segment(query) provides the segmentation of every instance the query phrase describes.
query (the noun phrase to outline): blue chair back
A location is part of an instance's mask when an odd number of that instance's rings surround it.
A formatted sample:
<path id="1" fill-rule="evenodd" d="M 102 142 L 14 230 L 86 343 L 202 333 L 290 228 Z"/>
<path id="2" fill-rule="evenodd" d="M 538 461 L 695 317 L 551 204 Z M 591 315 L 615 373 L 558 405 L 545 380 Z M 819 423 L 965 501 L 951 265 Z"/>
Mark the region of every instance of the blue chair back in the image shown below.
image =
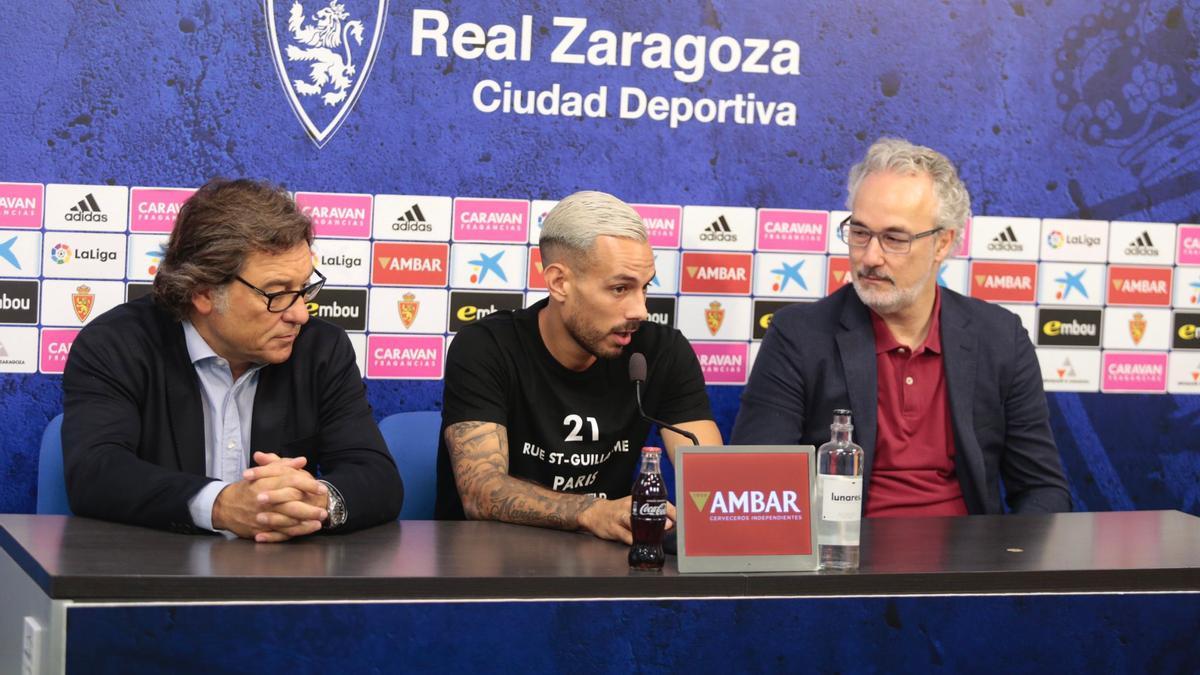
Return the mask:
<path id="1" fill-rule="evenodd" d="M 437 478 L 436 463 L 442 414 L 438 411 L 399 412 L 380 420 L 379 427 L 404 481 L 405 495 L 400 518 L 404 520 L 433 520 Z"/>
<path id="2" fill-rule="evenodd" d="M 36 510 L 36 514 L 71 515 L 66 491 L 62 451 L 61 430 L 63 415 L 59 414 L 51 420 L 43 434 L 40 450 L 38 473 L 38 484 Z"/>

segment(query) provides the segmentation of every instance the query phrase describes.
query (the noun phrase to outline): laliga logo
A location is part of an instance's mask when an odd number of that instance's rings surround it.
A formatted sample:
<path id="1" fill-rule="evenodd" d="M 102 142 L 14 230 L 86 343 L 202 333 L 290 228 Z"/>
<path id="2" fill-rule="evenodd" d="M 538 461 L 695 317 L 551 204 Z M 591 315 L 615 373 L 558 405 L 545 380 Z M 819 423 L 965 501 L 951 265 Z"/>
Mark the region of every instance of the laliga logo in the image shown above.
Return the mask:
<path id="1" fill-rule="evenodd" d="M 373 3 L 333 0 L 310 15 L 299 0 L 294 0 L 283 17 L 283 3 L 264 0 L 269 42 L 278 75 L 294 114 L 319 149 L 337 132 L 362 91 L 375 59 L 386 19 L 388 0 L 377 0 Z M 374 29 L 362 20 L 372 16 L 364 5 L 374 5 Z M 363 14 L 353 13 L 346 8 L 346 4 L 365 10 Z M 370 31 L 369 42 L 363 39 Z"/>
<path id="2" fill-rule="evenodd" d="M 1061 248 L 1065 242 L 1065 237 L 1061 231 L 1056 230 L 1049 233 L 1047 237 L 1047 242 L 1051 248 L 1056 249 Z"/>
<path id="3" fill-rule="evenodd" d="M 59 243 L 54 246 L 51 252 L 50 256 L 54 263 L 61 265 L 68 263 L 71 259 L 72 255 L 70 247 L 65 244 Z"/>

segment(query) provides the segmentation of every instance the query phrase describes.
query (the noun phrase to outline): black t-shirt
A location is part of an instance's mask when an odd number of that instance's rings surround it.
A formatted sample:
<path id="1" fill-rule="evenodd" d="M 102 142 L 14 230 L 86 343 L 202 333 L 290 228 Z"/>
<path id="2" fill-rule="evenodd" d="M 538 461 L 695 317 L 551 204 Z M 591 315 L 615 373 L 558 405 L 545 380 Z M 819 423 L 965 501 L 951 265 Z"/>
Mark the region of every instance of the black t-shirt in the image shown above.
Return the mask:
<path id="1" fill-rule="evenodd" d="M 644 321 L 618 359 L 599 359 L 583 373 L 569 370 L 554 359 L 541 339 L 537 317 L 548 301 L 544 300 L 526 309 L 497 312 L 462 329 L 452 341 L 447 357 L 444 385 L 443 428 L 464 421 L 494 422 L 507 428 L 510 474 L 560 492 L 597 495 L 612 499 L 629 496 L 634 472 L 650 425 L 637 414 L 633 385 L 628 378 L 629 355 L 638 351 L 647 357 L 648 373 L 643 389 L 643 405 L 647 414 L 670 424 L 713 419 L 698 361 L 690 345 L 678 330 Z M 443 435 L 439 444 L 436 518 L 443 519 L 465 518 Z"/>

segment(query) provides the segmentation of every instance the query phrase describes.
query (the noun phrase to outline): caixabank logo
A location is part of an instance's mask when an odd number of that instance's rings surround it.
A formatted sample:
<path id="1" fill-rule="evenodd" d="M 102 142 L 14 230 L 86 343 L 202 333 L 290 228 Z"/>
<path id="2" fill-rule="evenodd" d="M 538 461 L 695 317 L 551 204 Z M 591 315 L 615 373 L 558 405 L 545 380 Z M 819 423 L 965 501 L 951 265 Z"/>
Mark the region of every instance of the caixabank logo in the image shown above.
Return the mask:
<path id="1" fill-rule="evenodd" d="M 348 331 L 362 331 L 366 329 L 367 313 L 367 290 L 359 288 L 332 288 L 326 287 L 311 301 L 307 302 L 307 309 L 310 316 L 328 321 Z"/>
<path id="2" fill-rule="evenodd" d="M 826 257 L 822 255 L 816 255 L 769 253 L 758 253 L 755 257 L 755 268 L 753 290 L 754 296 L 789 298 L 819 298 L 825 296 L 822 284 L 826 277 L 825 269 Z"/>
<path id="3" fill-rule="evenodd" d="M 45 229 L 50 230 L 65 230 L 123 232 L 127 229 L 129 190 L 124 186 L 57 184 L 47 184 L 46 192 Z"/>
<path id="4" fill-rule="evenodd" d="M 1175 268 L 1175 274 L 1173 286 L 1173 305 L 1178 308 L 1200 308 L 1200 267 L 1179 266 Z"/>
<path id="5" fill-rule="evenodd" d="M 169 235 L 161 234 L 129 234 L 128 239 L 128 257 L 126 275 L 130 280 L 149 280 L 153 279 L 166 254 Z"/>
<path id="6" fill-rule="evenodd" d="M 450 309 L 447 330 L 452 333 L 459 331 L 465 326 L 504 310 L 514 311 L 524 306 L 524 294 L 519 292 L 481 292 L 452 290 L 450 294 Z"/>
<path id="7" fill-rule="evenodd" d="M 194 193 L 194 189 L 175 188 L 133 187 L 130 192 L 130 231 L 136 233 L 167 233 L 171 232 L 184 202 Z"/>
<path id="8" fill-rule="evenodd" d="M 363 90 L 376 58 L 387 15 L 388 0 L 295 0 L 287 1 L 263 0 L 268 39 L 277 73 L 289 104 L 304 130 L 318 148 L 323 147 L 342 125 Z"/>
<path id="9" fill-rule="evenodd" d="M 524 290 L 528 248 L 524 245 L 502 245 L 454 244 L 452 252 L 451 286 L 458 288 L 475 289 Z"/>
<path id="10" fill-rule="evenodd" d="M 43 222 L 43 186 L 39 183 L 0 183 L 0 228 L 41 229 Z"/>
<path id="11" fill-rule="evenodd" d="M 446 286 L 449 278 L 449 243 L 410 243 L 374 242 L 372 250 L 372 284 L 406 286 Z"/>
<path id="12" fill-rule="evenodd" d="M 450 240 L 452 205 L 452 199 L 448 197 L 423 195 L 376 195 L 374 199 L 374 214 L 373 235 L 376 239 L 391 240 L 426 241 L 446 241 Z"/>
<path id="13" fill-rule="evenodd" d="M 1039 265 L 1039 285 L 1038 302 L 1042 304 L 1067 305 L 1102 306 L 1104 302 L 1106 270 L 1106 266 L 1101 264 L 1081 263 L 1064 263 L 1044 262 Z"/>
<path id="14" fill-rule="evenodd" d="M 1038 313 L 1038 326 L 1036 341 L 1039 346 L 1099 347 L 1101 343 L 1102 309 L 1077 309 L 1039 308 Z"/>
<path id="15" fill-rule="evenodd" d="M 0 231 L 0 277 L 38 277 L 40 273 L 40 266 L 42 250 L 42 233 L 33 231 L 9 230 L 11 231 Z"/>

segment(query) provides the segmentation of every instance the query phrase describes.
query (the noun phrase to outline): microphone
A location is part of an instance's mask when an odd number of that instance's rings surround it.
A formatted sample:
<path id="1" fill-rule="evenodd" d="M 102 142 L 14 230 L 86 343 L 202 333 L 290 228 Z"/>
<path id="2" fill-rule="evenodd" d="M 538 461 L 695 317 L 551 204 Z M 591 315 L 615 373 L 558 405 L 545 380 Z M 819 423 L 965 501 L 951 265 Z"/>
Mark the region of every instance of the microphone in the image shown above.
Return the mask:
<path id="1" fill-rule="evenodd" d="M 657 425 L 662 429 L 666 429 L 689 439 L 694 445 L 699 446 L 699 442 L 695 434 L 650 417 L 644 412 L 642 404 L 641 388 L 646 379 L 647 373 L 647 365 L 645 357 L 642 353 L 635 352 L 630 355 L 629 364 L 629 378 L 634 384 L 637 409 L 642 419 Z"/>

